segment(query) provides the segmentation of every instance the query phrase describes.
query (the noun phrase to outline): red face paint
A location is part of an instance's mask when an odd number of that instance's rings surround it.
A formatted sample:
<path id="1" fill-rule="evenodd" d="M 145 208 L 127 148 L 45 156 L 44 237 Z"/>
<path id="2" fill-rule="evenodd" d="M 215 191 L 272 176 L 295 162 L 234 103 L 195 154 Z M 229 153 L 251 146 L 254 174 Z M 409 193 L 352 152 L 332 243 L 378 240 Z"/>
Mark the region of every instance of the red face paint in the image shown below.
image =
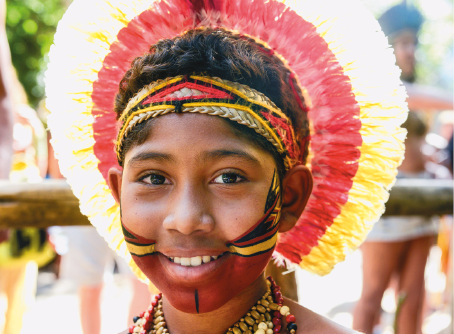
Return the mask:
<path id="1" fill-rule="evenodd" d="M 212 311 L 217 309 L 226 303 L 233 297 L 237 295 L 255 281 L 263 271 L 270 259 L 274 248 L 259 255 L 251 257 L 243 257 L 227 253 L 215 261 L 202 265 L 203 266 L 213 265 L 219 261 L 216 269 L 202 279 L 192 282 L 188 281 L 184 282 L 172 275 L 171 266 L 183 267 L 172 262 L 166 257 L 159 253 L 150 256 L 142 257 L 132 256 L 137 265 L 152 282 L 165 296 L 172 305 L 174 307 L 181 311 L 189 313 L 203 313 Z"/>
<path id="2" fill-rule="evenodd" d="M 154 241 L 140 237 L 123 226 L 123 230 L 128 247 L 136 264 L 150 280 L 165 296 L 172 306 L 183 312 L 192 313 L 203 313 L 212 311 L 219 308 L 254 282 L 264 270 L 270 259 L 277 241 L 278 224 L 280 216 L 281 205 L 279 180 L 275 171 L 267 198 L 264 216 L 246 232 L 234 240 L 227 242 L 229 250 L 216 260 L 196 267 L 185 267 L 171 261 L 165 255 L 154 251 Z"/>

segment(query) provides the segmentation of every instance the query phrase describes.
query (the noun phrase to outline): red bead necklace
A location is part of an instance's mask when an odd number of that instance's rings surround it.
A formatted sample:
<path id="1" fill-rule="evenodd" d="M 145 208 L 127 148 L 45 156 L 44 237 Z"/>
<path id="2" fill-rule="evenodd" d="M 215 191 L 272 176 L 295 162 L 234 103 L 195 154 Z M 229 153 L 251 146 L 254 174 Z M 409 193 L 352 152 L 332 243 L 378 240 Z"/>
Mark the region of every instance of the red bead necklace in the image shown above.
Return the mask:
<path id="1" fill-rule="evenodd" d="M 295 316 L 291 314 L 288 306 L 283 305 L 284 300 L 282 296 L 281 289 L 270 276 L 267 279 L 268 290 L 257 303 L 246 314 L 243 318 L 242 318 L 229 329 L 226 334 L 275 334 L 280 333 L 283 325 L 282 321 L 284 316 L 287 329 L 290 334 L 296 334 L 297 328 Z M 129 333 L 133 334 L 162 334 L 169 333 L 166 324 L 162 308 L 162 292 L 154 297 L 149 308 L 133 319 L 134 325 L 129 328 Z"/>

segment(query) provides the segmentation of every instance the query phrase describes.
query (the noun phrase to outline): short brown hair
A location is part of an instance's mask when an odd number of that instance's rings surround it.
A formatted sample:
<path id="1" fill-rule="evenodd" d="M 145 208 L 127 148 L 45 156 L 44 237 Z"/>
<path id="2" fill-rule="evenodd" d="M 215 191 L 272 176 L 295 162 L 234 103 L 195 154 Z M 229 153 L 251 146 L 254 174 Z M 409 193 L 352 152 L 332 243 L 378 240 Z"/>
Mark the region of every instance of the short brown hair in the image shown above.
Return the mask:
<path id="1" fill-rule="evenodd" d="M 265 48 L 249 38 L 235 34 L 224 29 L 199 28 L 190 30 L 172 39 L 164 39 L 151 46 L 150 51 L 142 56 L 135 58 L 120 83 L 119 91 L 115 99 L 115 110 L 118 119 L 131 98 L 143 87 L 157 80 L 180 75 L 202 75 L 216 77 L 246 85 L 264 94 L 280 108 L 290 119 L 294 128 L 297 141 L 309 135 L 307 114 L 299 106 L 290 83 L 292 77 L 290 72 L 278 57 L 271 55 Z M 123 143 L 123 155 L 134 145 L 142 144 L 147 138 L 151 120 L 134 127 Z M 272 145 L 264 138 L 247 127 L 231 122 L 227 122 L 232 126 L 254 142 L 264 148 L 276 157 L 280 156 Z M 302 98 L 302 94 L 295 84 L 296 93 Z M 305 147 L 301 147 L 301 151 L 307 151 Z M 278 165 L 284 163 L 277 161 Z"/>

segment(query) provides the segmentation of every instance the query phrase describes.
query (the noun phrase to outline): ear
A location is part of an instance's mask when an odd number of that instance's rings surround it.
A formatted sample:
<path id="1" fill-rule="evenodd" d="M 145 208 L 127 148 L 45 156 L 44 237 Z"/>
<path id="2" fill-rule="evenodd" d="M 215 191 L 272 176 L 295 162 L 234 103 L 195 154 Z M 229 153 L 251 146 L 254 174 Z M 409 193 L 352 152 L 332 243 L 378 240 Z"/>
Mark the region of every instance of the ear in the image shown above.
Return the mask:
<path id="1" fill-rule="evenodd" d="M 120 203 L 121 194 L 122 174 L 122 170 L 118 168 L 114 167 L 110 168 L 110 169 L 108 173 L 108 180 L 109 186 L 115 199 L 117 203 Z"/>
<path id="2" fill-rule="evenodd" d="M 305 208 L 311 194 L 313 185 L 313 179 L 310 171 L 305 165 L 298 165 L 287 171 L 287 172 L 282 183 L 282 197 L 283 201 L 282 205 L 279 232 L 286 232 L 292 228 L 297 222 Z"/>

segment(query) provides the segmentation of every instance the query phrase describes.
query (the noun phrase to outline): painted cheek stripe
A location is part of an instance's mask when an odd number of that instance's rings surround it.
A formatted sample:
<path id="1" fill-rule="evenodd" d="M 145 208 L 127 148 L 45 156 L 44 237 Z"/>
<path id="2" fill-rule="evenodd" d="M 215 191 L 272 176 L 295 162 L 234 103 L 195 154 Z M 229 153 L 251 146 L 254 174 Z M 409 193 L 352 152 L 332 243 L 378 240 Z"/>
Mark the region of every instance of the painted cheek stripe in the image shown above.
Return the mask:
<path id="1" fill-rule="evenodd" d="M 151 255 L 155 253 L 155 243 L 153 243 L 148 245 L 144 245 L 136 244 L 130 242 L 126 242 L 127 246 L 128 249 L 131 254 L 132 255 L 140 257 Z"/>
<path id="2" fill-rule="evenodd" d="M 240 246 L 236 246 L 232 244 L 229 245 L 229 250 L 232 254 L 244 257 L 250 257 L 265 253 L 271 250 L 275 247 L 277 240 L 277 228 L 276 231 L 272 237 L 256 245 L 250 246 L 244 246 L 244 248 Z"/>
<path id="3" fill-rule="evenodd" d="M 250 234 L 256 234 L 259 236 L 252 238 L 248 238 L 247 234 L 233 241 L 231 241 L 228 243 L 238 247 L 245 247 L 253 245 L 264 241 L 268 239 L 278 231 L 278 226 L 277 222 L 279 221 L 281 215 L 280 211 L 266 218 L 266 222 L 260 221 L 259 220 L 259 224 L 255 225 L 258 228 L 260 224 L 263 225 L 269 222 L 271 227 L 264 232 L 260 233 L 261 234 L 256 233 L 255 229 L 250 232 Z"/>
<path id="4" fill-rule="evenodd" d="M 277 241 L 277 236 L 281 214 L 281 202 L 280 187 L 277 176 L 275 171 L 270 189 L 268 193 L 267 200 L 265 207 L 266 212 L 262 218 L 253 226 L 241 236 L 227 244 L 231 253 L 237 255 L 244 257 L 249 257 L 264 253 L 274 248 Z"/>
<path id="5" fill-rule="evenodd" d="M 122 224 L 122 228 L 126 243 L 128 249 L 131 255 L 141 257 L 151 255 L 155 253 L 155 241 L 150 239 L 145 238 L 138 235 L 128 229 Z"/>

